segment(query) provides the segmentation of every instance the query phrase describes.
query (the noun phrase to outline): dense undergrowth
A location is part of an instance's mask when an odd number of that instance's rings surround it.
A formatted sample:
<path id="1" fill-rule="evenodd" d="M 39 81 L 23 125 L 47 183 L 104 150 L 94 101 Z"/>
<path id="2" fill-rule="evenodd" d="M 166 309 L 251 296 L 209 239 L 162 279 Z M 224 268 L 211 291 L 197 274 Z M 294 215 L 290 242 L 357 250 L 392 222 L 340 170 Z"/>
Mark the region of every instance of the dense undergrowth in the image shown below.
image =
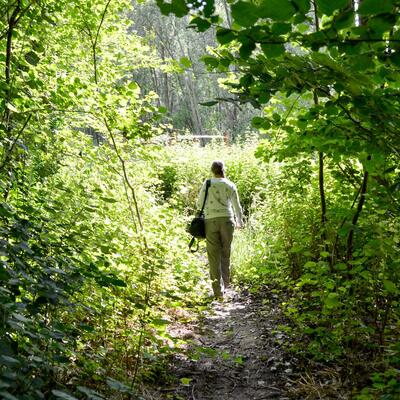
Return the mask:
<path id="1" fill-rule="evenodd" d="M 1 207 L 2 229 L 2 385 L 5 398 L 67 397 L 66 393 L 91 398 L 112 396 L 112 392 L 134 393 L 140 382 L 150 383 L 159 377 L 170 355 L 179 349 L 179 342 L 168 335 L 167 328 L 181 307 L 199 307 L 207 297 L 208 281 L 204 263 L 187 251 L 186 223 L 192 214 L 200 185 L 209 175 L 209 165 L 216 157 L 226 160 L 229 178 L 237 184 L 246 213 L 246 228 L 236 233 L 233 258 L 233 272 L 236 284 L 249 286 L 253 291 L 267 283 L 279 293 L 289 325 L 281 327 L 292 337 L 287 347 L 310 368 L 314 365 L 334 366 L 338 374 L 347 377 L 346 384 L 360 388 L 372 379 L 372 389 L 366 389 L 360 399 L 374 398 L 376 393 L 397 394 L 398 332 L 397 269 L 397 217 L 388 211 L 384 195 L 366 204 L 357 233 L 356 252 L 349 271 L 341 256 L 340 240 L 346 233 L 344 220 L 350 215 L 354 189 L 333 165 L 329 166 L 329 235 L 326 240 L 337 241 L 338 252 L 332 265 L 320 239 L 317 167 L 313 158 L 281 162 L 265 162 L 254 157 L 256 147 L 253 143 L 224 147 L 211 145 L 205 148 L 186 146 L 165 147 L 152 144 L 132 146 L 126 142 L 120 143 L 130 184 L 137 188 L 140 223 L 134 213 L 134 205 L 114 151 L 107 144 L 93 146 L 90 138 L 81 133 L 71 132 L 52 142 L 52 152 L 64 155 L 39 162 L 33 158 L 27 167 L 29 177 L 20 193 L 13 194 Z M 379 190 L 379 184 L 371 183 L 371 190 Z"/>
<path id="2" fill-rule="evenodd" d="M 397 207 L 398 202 L 389 190 L 385 190 L 378 176 L 371 180 L 368 187 L 371 194 L 366 201 L 355 236 L 354 257 L 346 261 L 346 244 L 358 195 L 354 180 L 360 179 L 359 164 L 349 159 L 353 173 L 350 179 L 336 163 L 328 163 L 325 183 L 327 190 L 327 219 L 326 236 L 321 241 L 320 218 L 320 192 L 318 182 L 318 167 L 315 157 L 303 157 L 269 164 L 263 201 L 257 204 L 249 218 L 248 228 L 237 238 L 235 255 L 236 277 L 254 288 L 260 285 L 267 284 L 280 295 L 282 309 L 289 324 L 281 327 L 291 338 L 286 347 L 300 359 L 303 366 L 314 372 L 326 368 L 328 375 L 335 385 L 341 385 L 352 391 L 356 399 L 396 399 L 399 393 L 399 312 L 398 291 L 399 279 L 398 242 L 399 222 Z M 329 385 L 321 384 L 318 379 L 309 381 L 309 390 L 314 385 L 321 396 L 328 395 Z M 258 153 L 269 158 L 272 154 L 264 149 Z M 326 244 L 335 251 L 326 251 Z"/>
<path id="3" fill-rule="evenodd" d="M 119 154 L 123 154 L 128 181 L 124 180 L 120 161 L 108 144 L 93 146 L 90 139 L 81 132 L 65 132 L 61 140 L 54 139 L 47 163 L 29 160 L 26 171 L 29 177 L 20 193 L 13 191 L 1 208 L 2 228 L 2 363 L 2 395 L 9 398 L 67 397 L 67 392 L 79 397 L 111 396 L 112 391 L 134 393 L 139 382 L 158 379 L 163 358 L 172 353 L 177 343 L 166 332 L 167 325 L 173 318 L 175 309 L 204 301 L 207 296 L 207 274 L 202 263 L 188 252 L 188 236 L 185 229 L 192 212 L 201 183 L 209 174 L 209 164 L 213 158 L 224 158 L 232 170 L 232 176 L 243 188 L 243 203 L 249 207 L 263 180 L 262 170 L 255 164 L 252 146 L 201 149 L 187 146 L 171 148 L 154 145 L 133 146 L 127 143 L 120 143 Z M 138 215 L 127 185 L 135 186 Z"/>
<path id="4" fill-rule="evenodd" d="M 341 259 L 340 239 L 347 234 L 343 222 L 351 211 L 353 188 L 333 165 L 329 167 L 329 240 L 338 242 L 335 263 L 330 264 L 317 229 L 320 217 L 316 165 L 313 159 L 266 163 L 254 157 L 256 146 L 250 143 L 226 147 L 212 145 L 205 148 L 186 146 L 165 147 L 152 144 L 135 146 L 120 142 L 120 150 L 124 155 L 129 184 L 137 188 L 137 201 L 143 230 L 139 229 L 133 203 L 117 157 L 109 145 L 93 146 L 90 138 L 81 133 L 71 132 L 52 142 L 52 151 L 63 156 L 38 162 L 33 158 L 27 167 L 29 177 L 20 193 L 13 194 L 1 207 L 2 229 L 2 392 L 5 398 L 67 397 L 66 393 L 91 398 L 112 396 L 113 392 L 132 394 L 141 382 L 149 383 L 159 378 L 170 355 L 179 349 L 179 342 L 168 335 L 167 328 L 181 307 L 198 307 L 206 300 L 208 288 L 207 272 L 202 261 L 187 251 L 186 223 L 192 214 L 200 185 L 209 175 L 209 165 L 214 158 L 225 159 L 229 177 L 237 184 L 246 213 L 246 228 L 236 233 L 233 257 L 233 273 L 236 284 L 249 286 L 252 290 L 267 284 L 279 293 L 289 325 L 281 327 L 292 337 L 287 347 L 308 365 L 324 365 L 347 377 L 346 385 L 360 388 L 372 379 L 372 389 L 365 389 L 360 399 L 374 398 L 378 392 L 394 397 L 398 387 L 396 366 L 399 358 L 397 285 L 398 269 L 396 232 L 398 219 L 388 211 L 384 195 L 366 205 L 357 234 L 356 251 L 349 270 Z M 371 183 L 371 190 L 379 190 L 379 185 Z"/>

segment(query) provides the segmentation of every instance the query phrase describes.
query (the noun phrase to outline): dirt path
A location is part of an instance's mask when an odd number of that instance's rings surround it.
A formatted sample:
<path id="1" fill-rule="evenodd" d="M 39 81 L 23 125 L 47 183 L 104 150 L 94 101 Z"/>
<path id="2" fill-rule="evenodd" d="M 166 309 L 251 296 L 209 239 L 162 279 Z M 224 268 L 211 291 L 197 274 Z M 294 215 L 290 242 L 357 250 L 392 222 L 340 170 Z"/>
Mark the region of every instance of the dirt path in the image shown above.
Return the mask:
<path id="1" fill-rule="evenodd" d="M 202 312 L 197 323 L 172 327 L 173 335 L 190 340 L 188 353 L 174 360 L 171 372 L 177 377 L 176 385 L 166 388 L 159 388 L 157 396 L 151 396 L 152 399 L 228 400 L 240 400 L 289 399 L 287 392 L 294 377 L 290 361 L 284 359 L 284 352 L 281 345 L 286 339 L 284 334 L 278 330 L 279 316 L 274 296 L 267 293 L 255 297 L 248 294 L 231 292 L 225 302 L 213 302 L 207 310 Z"/>

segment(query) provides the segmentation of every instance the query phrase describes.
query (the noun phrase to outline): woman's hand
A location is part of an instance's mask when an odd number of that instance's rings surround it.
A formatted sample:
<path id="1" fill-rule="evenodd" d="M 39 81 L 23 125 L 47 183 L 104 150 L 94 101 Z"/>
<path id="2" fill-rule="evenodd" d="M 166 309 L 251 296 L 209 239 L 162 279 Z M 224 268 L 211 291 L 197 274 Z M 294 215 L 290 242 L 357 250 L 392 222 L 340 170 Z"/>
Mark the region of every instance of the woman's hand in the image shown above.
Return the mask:
<path id="1" fill-rule="evenodd" d="M 236 222 L 235 227 L 235 228 L 240 229 L 241 229 L 245 226 L 244 225 L 243 221 L 238 221 L 240 222 Z"/>

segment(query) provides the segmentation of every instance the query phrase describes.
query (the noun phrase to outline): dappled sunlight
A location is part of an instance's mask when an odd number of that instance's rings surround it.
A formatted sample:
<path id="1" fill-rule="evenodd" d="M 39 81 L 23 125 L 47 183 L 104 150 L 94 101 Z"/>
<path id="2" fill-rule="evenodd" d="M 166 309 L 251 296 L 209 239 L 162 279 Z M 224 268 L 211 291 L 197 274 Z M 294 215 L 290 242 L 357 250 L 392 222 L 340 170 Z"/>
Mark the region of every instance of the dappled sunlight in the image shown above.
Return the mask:
<path id="1" fill-rule="evenodd" d="M 223 320 L 232 317 L 236 312 L 241 311 L 245 309 L 250 305 L 250 301 L 246 304 L 245 304 L 232 300 L 227 299 L 223 301 L 213 302 L 212 305 L 212 309 L 208 312 L 203 313 L 207 319 L 214 320 Z"/>
<path id="2" fill-rule="evenodd" d="M 190 382 L 189 389 L 180 383 L 174 388 L 174 392 L 183 395 L 188 392 L 194 393 L 194 398 L 222 400 L 259 398 L 267 394 L 273 398 L 282 398 L 284 384 L 281 373 L 285 369 L 285 374 L 289 374 L 290 362 L 284 360 L 279 344 L 275 342 L 275 337 L 279 331 L 276 326 L 277 310 L 270 306 L 264 306 L 260 298 L 239 291 L 229 290 L 229 298 L 222 301 L 214 301 L 198 315 L 197 324 L 187 323 L 191 334 L 185 347 L 185 356 L 177 355 L 173 367 L 181 383 Z"/>

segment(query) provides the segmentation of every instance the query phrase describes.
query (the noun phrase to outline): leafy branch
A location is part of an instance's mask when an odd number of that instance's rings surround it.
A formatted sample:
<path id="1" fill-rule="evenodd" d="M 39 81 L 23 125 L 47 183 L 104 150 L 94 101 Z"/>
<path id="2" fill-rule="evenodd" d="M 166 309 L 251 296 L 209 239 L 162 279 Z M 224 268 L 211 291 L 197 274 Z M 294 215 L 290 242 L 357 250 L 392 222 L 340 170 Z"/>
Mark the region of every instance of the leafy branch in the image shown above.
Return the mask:
<path id="1" fill-rule="evenodd" d="M 154 273 L 154 264 L 151 259 L 150 254 L 150 250 L 148 245 L 141 214 L 135 189 L 130 180 L 128 174 L 126 162 L 121 153 L 112 127 L 110 121 L 107 110 L 100 106 L 101 111 L 103 115 L 102 120 L 111 140 L 113 148 L 122 168 L 124 187 L 125 192 L 130 209 L 135 211 L 135 215 L 139 225 L 137 225 L 132 211 L 131 216 L 136 233 L 140 233 L 140 237 L 142 241 L 144 256 L 144 263 L 150 267 L 145 280 L 145 290 L 143 302 L 143 307 L 141 315 L 139 319 L 140 327 L 139 336 L 136 349 L 136 360 L 131 381 L 130 390 L 127 394 L 128 399 L 132 399 L 132 394 L 136 384 L 138 376 L 144 338 L 144 334 L 147 323 L 148 310 L 150 306 L 151 292 L 151 286 Z M 94 73 L 94 79 L 97 86 L 99 84 L 98 77 L 98 68 L 96 55 L 99 39 L 100 32 L 103 25 L 108 8 L 112 0 L 108 0 L 102 14 L 101 19 L 96 32 L 95 39 L 91 38 L 92 44 L 93 67 Z M 133 202 L 133 208 L 131 204 L 131 198 Z M 130 192 L 130 197 L 128 194 L 128 188 Z M 139 226 L 140 231 L 137 230 Z"/>
<path id="2" fill-rule="evenodd" d="M 13 140 L 6 152 L 3 160 L 1 164 L 0 165 L 0 171 L 3 169 L 8 162 L 15 147 L 16 143 L 17 143 L 19 138 L 25 129 L 29 122 L 33 114 L 29 114 L 28 118 L 25 121 L 23 125 Z"/>
<path id="3" fill-rule="evenodd" d="M 360 189 L 359 194 L 360 198 L 357 207 L 356 211 L 352 219 L 351 229 L 350 229 L 347 240 L 347 244 L 346 259 L 349 270 L 351 267 L 350 262 L 352 258 L 353 254 L 354 238 L 354 231 L 363 208 L 365 201 L 366 197 L 367 187 L 368 178 L 369 174 L 367 169 L 364 169 L 363 180 Z M 371 155 L 367 155 L 367 161 L 371 161 Z"/>

